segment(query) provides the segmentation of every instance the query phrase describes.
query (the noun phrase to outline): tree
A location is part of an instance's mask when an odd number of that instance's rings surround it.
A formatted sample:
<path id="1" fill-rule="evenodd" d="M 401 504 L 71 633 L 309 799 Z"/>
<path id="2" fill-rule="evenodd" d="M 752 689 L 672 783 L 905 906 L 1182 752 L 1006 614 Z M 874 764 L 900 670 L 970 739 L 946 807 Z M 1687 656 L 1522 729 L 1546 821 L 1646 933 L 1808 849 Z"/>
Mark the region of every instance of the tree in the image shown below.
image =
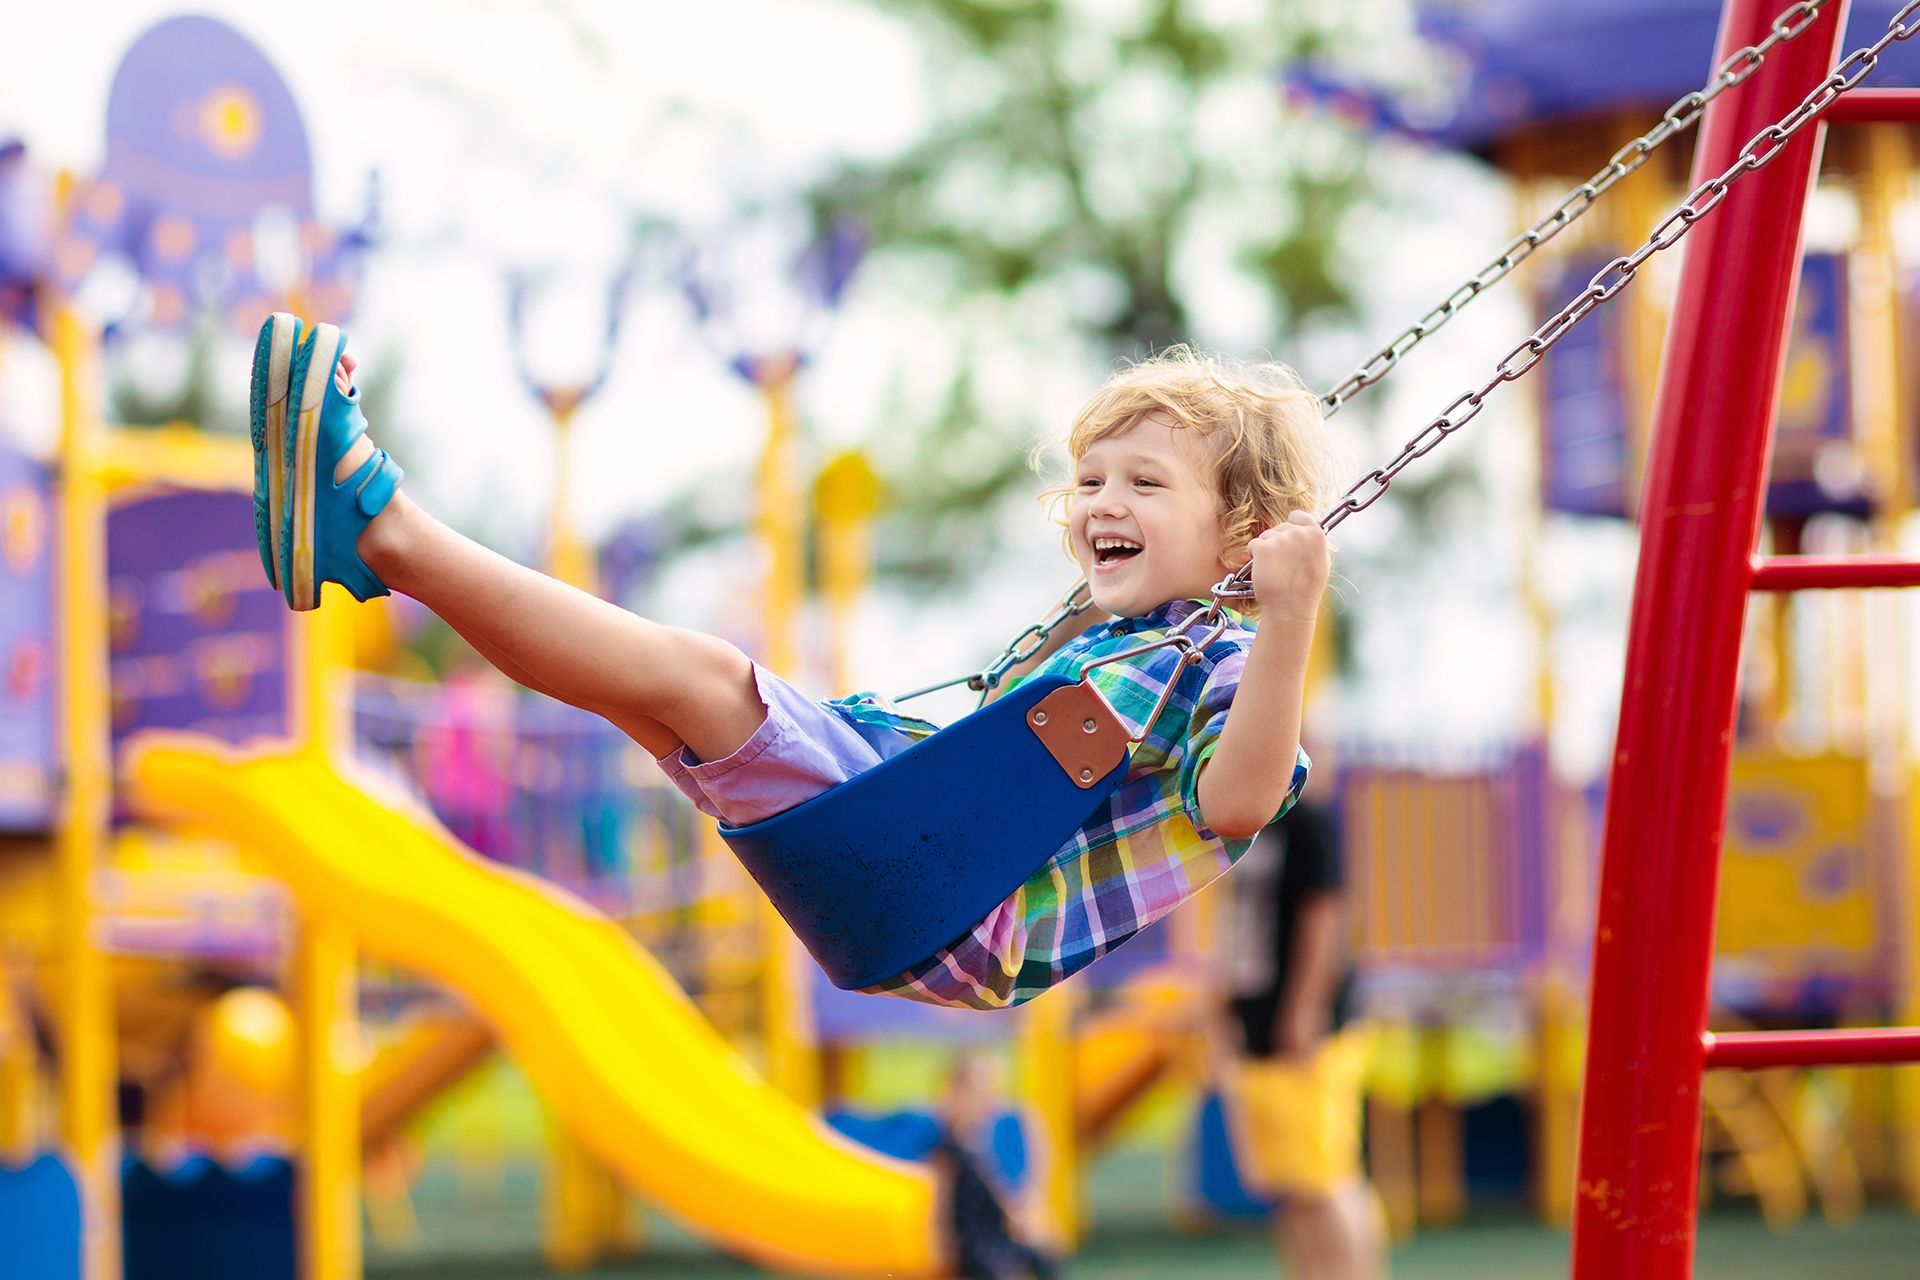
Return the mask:
<path id="1" fill-rule="evenodd" d="M 931 584 L 978 568 L 980 548 L 990 548 L 1002 494 L 1031 487 L 1028 448 L 1047 429 L 1037 402 L 994 385 L 1012 368 L 1065 367 L 1084 391 L 1115 361 L 1181 342 L 1284 353 L 1303 332 L 1351 317 L 1341 236 L 1346 214 L 1369 195 L 1365 148 L 1335 125 L 1286 118 L 1275 78 L 1278 69 L 1340 37 L 1339 22 L 1303 4 L 1276 4 L 1251 17 L 1219 19 L 1182 0 L 1154 0 L 1132 7 L 1064 0 L 876 0 L 920 38 L 937 115 L 921 142 L 884 162 L 843 165 L 809 193 L 819 224 L 854 216 L 871 228 L 869 272 L 954 320 L 944 396 L 917 400 L 903 388 L 887 405 L 888 430 L 874 452 L 883 475 L 914 477 L 891 488 L 899 500 L 880 570 Z"/>

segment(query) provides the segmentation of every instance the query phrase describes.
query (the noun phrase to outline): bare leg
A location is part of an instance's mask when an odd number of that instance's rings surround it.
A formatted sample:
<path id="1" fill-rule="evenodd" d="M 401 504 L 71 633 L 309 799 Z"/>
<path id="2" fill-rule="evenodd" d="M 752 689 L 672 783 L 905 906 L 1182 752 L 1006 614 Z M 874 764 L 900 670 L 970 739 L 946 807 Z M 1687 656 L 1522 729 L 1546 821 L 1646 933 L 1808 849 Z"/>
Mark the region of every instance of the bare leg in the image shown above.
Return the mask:
<path id="1" fill-rule="evenodd" d="M 508 676 L 546 694 L 605 716 L 659 758 L 685 745 L 703 760 L 722 759 L 740 748 L 766 716 L 747 657 L 731 643 L 702 633 L 653 622 L 507 559 L 454 532 L 425 512 L 402 490 L 360 535 L 356 549 L 383 583 L 424 603 Z M 373 448 L 364 438 L 344 457 L 336 474 L 349 475 Z"/>
<path id="2" fill-rule="evenodd" d="M 1384 1235 L 1370 1188 L 1362 1181 L 1328 1192 L 1290 1194 L 1276 1224 L 1280 1250 L 1287 1263 L 1287 1275 L 1302 1280 L 1382 1280 L 1386 1273 Z"/>
<path id="3" fill-rule="evenodd" d="M 658 759 L 674 753 L 683 744 L 673 731 L 656 719 L 611 707 L 573 703 L 583 709 L 603 717 L 649 751 Z M 486 643 L 483 637 L 468 635 L 454 628 L 484 659 L 511 679 L 536 692 L 563 702 L 567 700 L 556 691 L 545 686 L 516 665 L 502 653 Z"/>

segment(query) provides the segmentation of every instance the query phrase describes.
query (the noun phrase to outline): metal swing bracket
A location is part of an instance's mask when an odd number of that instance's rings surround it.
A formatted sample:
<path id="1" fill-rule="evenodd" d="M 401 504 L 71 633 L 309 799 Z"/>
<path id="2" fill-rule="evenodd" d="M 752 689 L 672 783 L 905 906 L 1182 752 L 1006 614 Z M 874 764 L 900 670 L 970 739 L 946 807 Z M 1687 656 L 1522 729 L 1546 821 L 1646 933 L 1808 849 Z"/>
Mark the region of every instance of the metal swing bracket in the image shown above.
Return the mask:
<path id="1" fill-rule="evenodd" d="M 1172 698 L 1180 672 L 1171 673 L 1155 705 L 1137 731 L 1129 731 L 1124 720 L 1088 676 L 1096 668 L 1162 648 L 1175 647 L 1181 651 L 1180 667 L 1200 661 L 1205 649 L 1222 636 L 1228 625 L 1216 603 L 1187 617 L 1163 637 L 1087 662 L 1080 668 L 1079 679 L 1042 697 L 1027 713 L 1027 725 L 1075 785 L 1087 790 L 1124 759 L 1130 747 L 1145 740 Z M 1187 633 L 1202 625 L 1210 625 L 1205 637 L 1197 642 Z"/>
<path id="2" fill-rule="evenodd" d="M 1026 724 L 1071 781 L 1082 790 L 1093 787 L 1127 756 L 1130 734 L 1106 701 L 1089 683 L 1077 682 L 1060 687 L 1039 700 L 1027 711 Z"/>

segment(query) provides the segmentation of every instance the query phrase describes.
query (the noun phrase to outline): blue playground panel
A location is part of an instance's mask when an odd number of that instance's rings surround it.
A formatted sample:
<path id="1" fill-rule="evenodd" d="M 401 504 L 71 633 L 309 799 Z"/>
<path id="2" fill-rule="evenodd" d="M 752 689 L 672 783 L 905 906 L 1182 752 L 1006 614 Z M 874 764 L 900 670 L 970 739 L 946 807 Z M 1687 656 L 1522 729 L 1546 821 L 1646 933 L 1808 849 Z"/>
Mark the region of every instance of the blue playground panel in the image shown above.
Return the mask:
<path id="1" fill-rule="evenodd" d="M 80 1280 L 82 1273 L 82 1236 L 80 1200 L 77 1186 L 62 1160 L 50 1152 L 19 1168 L 0 1164 L 0 1252 L 7 1280 Z"/>
<path id="2" fill-rule="evenodd" d="M 1203 1099 L 1195 1117 L 1189 1153 L 1193 1195 L 1199 1207 L 1211 1216 L 1230 1219 L 1264 1219 L 1273 1211 L 1273 1202 L 1258 1196 L 1247 1188 L 1237 1168 L 1223 1104 L 1217 1093 L 1208 1093 Z"/>
<path id="3" fill-rule="evenodd" d="M 125 1280 L 201 1280 L 214 1276 L 244 1276 L 251 1280 L 296 1280 L 293 1165 L 281 1157 L 259 1157 L 231 1170 L 206 1157 L 198 1155 L 163 1173 L 134 1158 L 122 1162 Z"/>
<path id="4" fill-rule="evenodd" d="M 831 1111 L 825 1116 L 828 1124 L 844 1136 L 876 1152 L 904 1160 L 924 1160 L 940 1138 L 939 1118 L 928 1112 L 905 1110 L 881 1113 Z M 993 1121 L 987 1153 L 1000 1185 L 1016 1195 L 1025 1189 L 1030 1169 L 1029 1150 L 1023 1124 L 1014 1112 L 1003 1112 Z"/>

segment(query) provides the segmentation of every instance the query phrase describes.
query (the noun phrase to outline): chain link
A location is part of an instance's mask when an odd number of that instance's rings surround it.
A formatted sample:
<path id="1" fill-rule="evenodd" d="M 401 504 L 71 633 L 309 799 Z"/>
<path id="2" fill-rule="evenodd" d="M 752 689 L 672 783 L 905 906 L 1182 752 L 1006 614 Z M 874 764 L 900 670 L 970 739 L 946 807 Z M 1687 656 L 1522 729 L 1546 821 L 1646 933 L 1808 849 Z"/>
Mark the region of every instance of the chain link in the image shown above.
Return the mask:
<path id="1" fill-rule="evenodd" d="M 1911 0 L 1894 17 L 1879 40 L 1846 56 L 1823 82 L 1782 119 L 1755 134 L 1725 171 L 1699 184 L 1682 203 L 1657 224 L 1645 242 L 1631 254 L 1614 259 L 1599 270 L 1582 291 L 1497 364 L 1493 376 L 1480 388 L 1464 393 L 1408 443 L 1391 462 L 1362 476 L 1319 523 L 1329 532 L 1349 516 L 1375 503 L 1408 464 L 1429 452 L 1481 411 L 1486 399 L 1499 385 L 1520 379 L 1583 318 L 1618 294 L 1649 258 L 1679 242 L 1695 224 L 1725 199 L 1734 182 L 1774 160 L 1800 130 L 1820 117 L 1840 97 L 1862 81 L 1888 46 L 1920 32 L 1920 0 Z M 1776 19 L 1774 33 L 1781 34 L 1781 19 Z"/>
<path id="2" fill-rule="evenodd" d="M 1648 258 L 1678 243 L 1695 224 L 1723 201 L 1734 182 L 1772 161 L 1799 132 L 1872 72 L 1885 49 L 1920 32 L 1920 0 L 1910 0 L 1894 15 L 1879 41 L 1852 52 L 1792 112 L 1753 136 L 1725 171 L 1699 185 L 1657 225 L 1640 248 L 1603 266 L 1573 299 L 1497 362 L 1491 376 L 1479 387 L 1462 393 L 1410 440 L 1393 460 L 1362 475 L 1319 522 L 1328 533 L 1350 516 L 1375 504 L 1407 466 L 1428 454 L 1478 416 L 1497 387 L 1524 378 L 1574 326 L 1625 288 Z M 1550 213 L 1514 238 L 1494 259 L 1320 398 L 1324 414 L 1331 415 L 1356 394 L 1384 378 L 1406 353 L 1583 214 L 1609 188 L 1639 167 L 1656 147 L 1697 122 L 1709 101 L 1751 76 L 1774 47 L 1807 31 L 1829 0 L 1801 0 L 1774 18 L 1768 37 L 1725 58 L 1709 84 L 1674 101 L 1654 128 L 1620 148 L 1601 171 L 1572 190 Z M 1060 624 L 1091 607 L 1089 584 L 1082 578 L 1046 619 L 1020 632 L 995 660 L 980 671 L 902 695 L 900 701 L 963 683 L 985 697 L 1012 667 L 1035 656 Z M 1217 617 L 1220 602 L 1253 598 L 1250 563 L 1214 586 L 1209 618 Z"/>
<path id="3" fill-rule="evenodd" d="M 1757 44 L 1744 47 L 1724 59 L 1707 84 L 1672 102 L 1654 128 L 1618 149 L 1601 170 L 1566 194 L 1551 211 L 1508 243 L 1497 257 L 1362 363 L 1349 376 L 1320 397 L 1324 414 L 1332 415 L 1359 393 L 1383 379 L 1415 346 L 1442 327 L 1476 297 L 1509 274 L 1536 251 L 1581 217 L 1606 191 L 1640 167 L 1654 150 L 1698 121 L 1709 101 L 1751 77 L 1774 47 L 1798 37 L 1812 25 L 1829 0 L 1801 0 L 1781 12 L 1771 23 L 1769 34 Z"/>
<path id="4" fill-rule="evenodd" d="M 898 696 L 894 701 L 904 701 L 959 685 L 984 695 L 993 691 L 1011 668 L 1036 656 L 1056 629 L 1070 618 L 1086 611 L 1092 604 L 1090 585 L 1081 578 L 1046 617 L 1017 634 L 994 660 L 977 672 L 972 672 Z"/>

